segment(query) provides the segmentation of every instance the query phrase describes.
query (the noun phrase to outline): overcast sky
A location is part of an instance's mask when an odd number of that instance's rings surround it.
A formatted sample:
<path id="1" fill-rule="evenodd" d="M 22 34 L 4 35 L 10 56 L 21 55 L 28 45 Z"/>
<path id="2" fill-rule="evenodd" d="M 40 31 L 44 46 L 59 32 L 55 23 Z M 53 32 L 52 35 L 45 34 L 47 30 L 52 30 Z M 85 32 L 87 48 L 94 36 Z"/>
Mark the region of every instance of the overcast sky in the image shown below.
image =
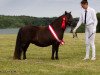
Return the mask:
<path id="1" fill-rule="evenodd" d="M 50 17 L 59 16 L 63 14 L 65 10 L 70 12 L 71 10 L 73 17 L 79 17 L 81 8 L 80 4 L 81 0 L 0 0 L 0 15 L 25 15 L 29 16 L 42 17 Z M 89 1 L 89 5 L 94 8 L 97 12 L 100 12 L 100 0 L 87 0 Z"/>

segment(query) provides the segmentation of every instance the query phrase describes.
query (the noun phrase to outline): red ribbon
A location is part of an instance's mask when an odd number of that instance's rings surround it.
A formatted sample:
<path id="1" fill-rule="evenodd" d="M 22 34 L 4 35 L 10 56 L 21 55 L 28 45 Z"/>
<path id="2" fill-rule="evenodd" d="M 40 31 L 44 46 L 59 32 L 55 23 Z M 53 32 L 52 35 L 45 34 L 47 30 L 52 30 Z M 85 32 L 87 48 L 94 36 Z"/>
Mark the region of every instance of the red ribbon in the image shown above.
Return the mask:
<path id="1" fill-rule="evenodd" d="M 59 39 L 56 33 L 51 25 L 49 25 L 49 29 L 51 33 L 58 42 L 60 42 L 60 45 L 64 45 L 65 42 L 64 41 Z"/>
<path id="2" fill-rule="evenodd" d="M 65 28 L 65 23 L 66 19 L 67 18 L 63 17 L 62 26 L 61 26 L 64 30 Z"/>
<path id="3" fill-rule="evenodd" d="M 60 42 L 60 45 L 64 45 L 65 41 L 64 43 L 63 39 L 61 40 L 59 39 L 56 33 L 52 27 L 53 26 L 49 25 L 49 29 L 52 34 L 57 41 Z M 62 26 L 61 26 L 64 30 L 65 28 L 66 23 L 64 22 L 66 22 L 66 18 L 64 17 L 63 16 L 62 22 Z"/>

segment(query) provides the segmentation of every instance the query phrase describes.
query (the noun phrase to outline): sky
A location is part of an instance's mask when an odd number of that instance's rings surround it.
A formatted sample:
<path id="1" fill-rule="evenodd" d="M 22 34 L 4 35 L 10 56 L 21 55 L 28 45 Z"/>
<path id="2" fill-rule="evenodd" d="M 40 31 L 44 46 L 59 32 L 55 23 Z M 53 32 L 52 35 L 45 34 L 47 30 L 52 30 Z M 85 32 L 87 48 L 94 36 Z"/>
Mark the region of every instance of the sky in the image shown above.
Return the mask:
<path id="1" fill-rule="evenodd" d="M 81 0 L 0 0 L 0 15 L 18 15 L 16 16 L 23 15 L 29 16 L 40 17 L 56 17 L 62 15 L 65 11 L 70 12 L 72 12 L 73 17 L 79 17 L 80 15 L 81 8 L 80 4 Z M 100 12 L 100 0 L 88 0 L 89 4 L 89 6 L 95 9 L 97 11 L 95 12 Z"/>

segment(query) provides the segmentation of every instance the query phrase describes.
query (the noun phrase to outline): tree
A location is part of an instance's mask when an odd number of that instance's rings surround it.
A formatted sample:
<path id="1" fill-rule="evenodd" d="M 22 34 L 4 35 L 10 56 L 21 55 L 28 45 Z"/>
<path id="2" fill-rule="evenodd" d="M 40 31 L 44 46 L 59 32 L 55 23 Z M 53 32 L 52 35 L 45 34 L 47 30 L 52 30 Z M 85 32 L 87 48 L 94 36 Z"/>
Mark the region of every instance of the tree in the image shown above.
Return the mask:
<path id="1" fill-rule="evenodd" d="M 98 24 L 97 27 L 97 32 L 99 32 L 100 34 L 100 13 L 97 13 Z"/>

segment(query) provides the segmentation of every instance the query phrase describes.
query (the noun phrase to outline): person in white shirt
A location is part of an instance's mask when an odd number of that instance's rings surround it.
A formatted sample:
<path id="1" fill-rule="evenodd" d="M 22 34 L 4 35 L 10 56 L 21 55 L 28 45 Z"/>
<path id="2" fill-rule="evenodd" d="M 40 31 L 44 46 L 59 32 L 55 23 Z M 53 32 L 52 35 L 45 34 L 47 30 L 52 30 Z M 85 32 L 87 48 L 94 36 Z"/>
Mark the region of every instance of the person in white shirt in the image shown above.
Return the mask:
<path id="1" fill-rule="evenodd" d="M 88 6 L 88 1 L 86 0 L 82 0 L 81 3 L 82 8 L 81 15 L 79 19 L 79 21 L 73 31 L 74 34 L 76 31 L 83 22 L 85 25 L 85 31 L 86 45 L 86 55 L 84 59 L 85 60 L 89 59 L 90 47 L 92 47 L 92 56 L 91 60 L 95 60 L 96 58 L 96 53 L 95 49 L 96 51 L 95 46 L 95 42 L 94 44 L 95 39 L 96 29 L 97 23 L 98 21 L 97 20 L 96 13 L 94 9 Z"/>

